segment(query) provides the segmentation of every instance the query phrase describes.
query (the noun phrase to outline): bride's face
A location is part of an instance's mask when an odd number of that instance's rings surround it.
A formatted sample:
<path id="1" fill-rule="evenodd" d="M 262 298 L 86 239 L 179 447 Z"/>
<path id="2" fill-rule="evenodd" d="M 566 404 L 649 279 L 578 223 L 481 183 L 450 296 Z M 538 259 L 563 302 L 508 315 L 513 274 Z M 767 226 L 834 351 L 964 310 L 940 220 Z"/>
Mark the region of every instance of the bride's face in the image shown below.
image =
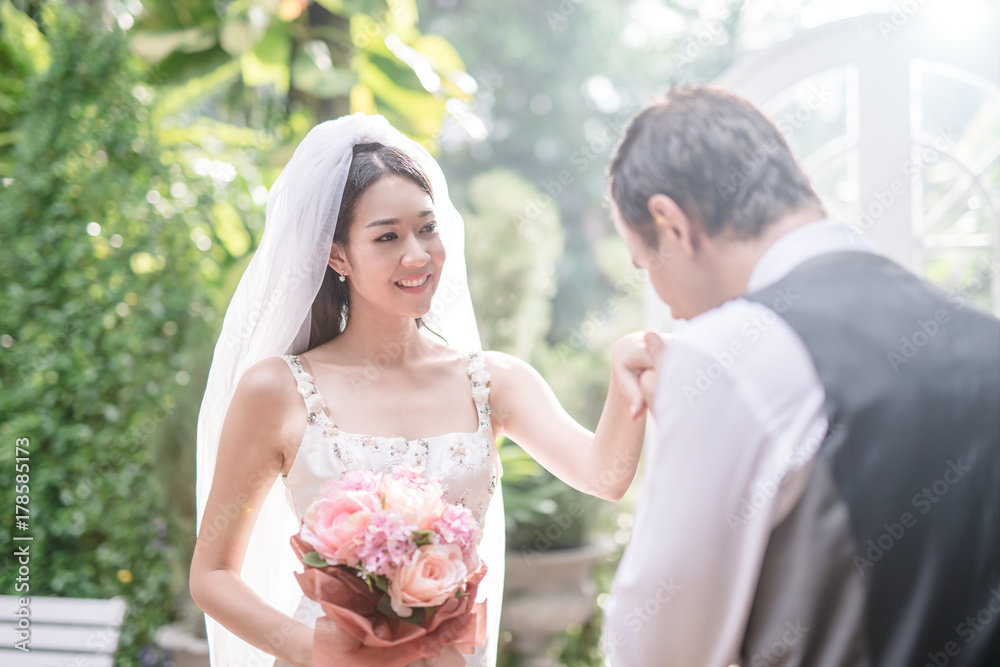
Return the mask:
<path id="1" fill-rule="evenodd" d="M 334 257 L 330 263 L 336 270 L 346 273 L 351 291 L 352 308 L 365 301 L 392 315 L 408 318 L 422 317 L 430 310 L 431 300 L 439 282 L 445 258 L 445 250 L 437 231 L 433 202 L 430 196 L 410 179 L 389 174 L 368 187 L 357 201 L 345 254 L 334 245 Z"/>

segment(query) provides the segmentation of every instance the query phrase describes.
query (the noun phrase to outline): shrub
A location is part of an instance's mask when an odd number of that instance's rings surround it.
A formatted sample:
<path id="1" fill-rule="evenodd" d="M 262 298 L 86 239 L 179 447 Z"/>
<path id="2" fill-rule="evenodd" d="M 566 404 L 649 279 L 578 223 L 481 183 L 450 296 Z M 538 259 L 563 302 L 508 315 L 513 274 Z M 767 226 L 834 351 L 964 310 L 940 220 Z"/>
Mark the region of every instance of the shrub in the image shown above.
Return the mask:
<path id="1" fill-rule="evenodd" d="M 13 536 L 31 535 L 30 596 L 123 597 L 130 604 L 117 659 L 120 665 L 151 664 L 152 630 L 172 619 L 171 585 L 178 566 L 163 492 L 154 481 L 155 444 L 161 427 L 174 410 L 190 364 L 185 351 L 207 334 L 205 297 L 200 288 L 202 255 L 183 216 L 157 206 L 173 181 L 162 163 L 141 97 L 142 72 L 129 55 L 122 31 L 104 28 L 98 14 L 47 4 L 42 29 L 52 59 L 27 77 L 12 123 L 16 142 L 0 192 L 0 267 L 3 306 L 0 310 L 0 457 L 6 510 L 0 519 L 0 542 L 11 545 Z M 15 523 L 13 490 L 15 438 L 30 440 L 30 512 L 26 528 Z M 14 593 L 16 572 L 7 549 L 0 588 Z"/>

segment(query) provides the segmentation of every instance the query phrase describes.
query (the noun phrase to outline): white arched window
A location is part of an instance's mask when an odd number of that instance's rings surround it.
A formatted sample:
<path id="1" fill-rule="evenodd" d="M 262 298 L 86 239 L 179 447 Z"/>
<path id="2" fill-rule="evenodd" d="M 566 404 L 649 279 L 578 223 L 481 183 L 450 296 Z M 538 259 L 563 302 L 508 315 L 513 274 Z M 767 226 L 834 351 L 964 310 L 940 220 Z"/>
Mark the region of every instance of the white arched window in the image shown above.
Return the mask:
<path id="1" fill-rule="evenodd" d="M 756 103 L 778 124 L 832 216 L 860 227 L 882 252 L 910 269 L 996 313 L 1000 313 L 1000 71 L 1000 46 L 993 28 L 982 36 L 971 30 L 960 36 L 942 30 L 926 17 L 900 12 L 859 16 L 804 31 L 785 41 L 741 58 L 714 82 Z"/>

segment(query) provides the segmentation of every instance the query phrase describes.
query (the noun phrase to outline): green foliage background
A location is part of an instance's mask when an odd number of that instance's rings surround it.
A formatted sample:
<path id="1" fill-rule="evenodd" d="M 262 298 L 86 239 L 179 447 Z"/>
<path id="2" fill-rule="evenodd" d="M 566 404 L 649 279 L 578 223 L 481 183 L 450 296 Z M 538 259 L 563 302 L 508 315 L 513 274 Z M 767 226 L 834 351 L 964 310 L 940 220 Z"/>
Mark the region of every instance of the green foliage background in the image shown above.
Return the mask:
<path id="1" fill-rule="evenodd" d="M 153 464 L 160 425 L 174 412 L 193 344 L 208 333 L 205 321 L 197 312 L 205 296 L 199 252 L 190 241 L 189 221 L 182 216 L 164 217 L 148 202 L 169 178 L 148 123 L 149 114 L 133 93 L 142 80 L 120 31 L 103 29 L 94 14 L 49 7 L 43 13 L 44 40 L 50 47 L 50 65 L 25 77 L 11 129 L 18 138 L 10 160 L 10 175 L 0 190 L 0 275 L 3 287 L 0 329 L 5 335 L 0 359 L 1 469 L 12 471 L 15 438 L 30 439 L 30 514 L 27 531 L 13 524 L 13 489 L 5 484 L 0 540 L 9 545 L 13 535 L 31 535 L 30 592 L 31 596 L 124 597 L 129 605 L 118 661 L 124 665 L 138 664 L 143 647 L 152 641 L 152 631 L 173 615 L 172 585 L 178 564 L 165 499 L 155 480 Z M 11 550 L 5 550 L 0 589 L 14 591 Z M 19 46 L 5 39 L 4 54 L 10 58 Z"/>

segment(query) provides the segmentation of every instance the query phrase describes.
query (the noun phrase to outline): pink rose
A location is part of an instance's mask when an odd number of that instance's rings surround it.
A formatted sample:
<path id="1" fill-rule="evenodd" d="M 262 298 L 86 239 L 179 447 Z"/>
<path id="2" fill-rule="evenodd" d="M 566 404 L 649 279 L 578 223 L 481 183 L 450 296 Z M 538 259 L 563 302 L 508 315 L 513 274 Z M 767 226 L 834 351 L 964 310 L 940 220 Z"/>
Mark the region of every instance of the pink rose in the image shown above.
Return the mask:
<path id="1" fill-rule="evenodd" d="M 413 607 L 434 607 L 442 604 L 455 594 L 466 578 L 468 574 L 461 549 L 455 544 L 431 544 L 420 547 L 411 559 L 400 567 L 394 578 L 390 580 L 388 591 L 392 608 L 400 617 L 410 617 Z"/>
<path id="2" fill-rule="evenodd" d="M 371 515 L 378 508 L 378 498 L 372 494 L 361 491 L 342 491 L 331 497 L 320 497 L 309 506 L 300 533 L 303 540 L 316 549 L 321 556 L 331 564 L 345 564 L 353 566 L 357 563 L 357 548 L 360 542 L 357 538 L 363 533 L 369 523 Z"/>
<path id="3" fill-rule="evenodd" d="M 416 486 L 407 480 L 399 479 L 388 479 L 385 484 L 384 506 L 389 509 L 396 511 L 409 523 L 415 525 L 417 530 L 429 530 L 431 526 L 441 515 L 445 508 L 442 498 L 442 489 L 438 483 L 428 483 L 424 487 Z"/>

